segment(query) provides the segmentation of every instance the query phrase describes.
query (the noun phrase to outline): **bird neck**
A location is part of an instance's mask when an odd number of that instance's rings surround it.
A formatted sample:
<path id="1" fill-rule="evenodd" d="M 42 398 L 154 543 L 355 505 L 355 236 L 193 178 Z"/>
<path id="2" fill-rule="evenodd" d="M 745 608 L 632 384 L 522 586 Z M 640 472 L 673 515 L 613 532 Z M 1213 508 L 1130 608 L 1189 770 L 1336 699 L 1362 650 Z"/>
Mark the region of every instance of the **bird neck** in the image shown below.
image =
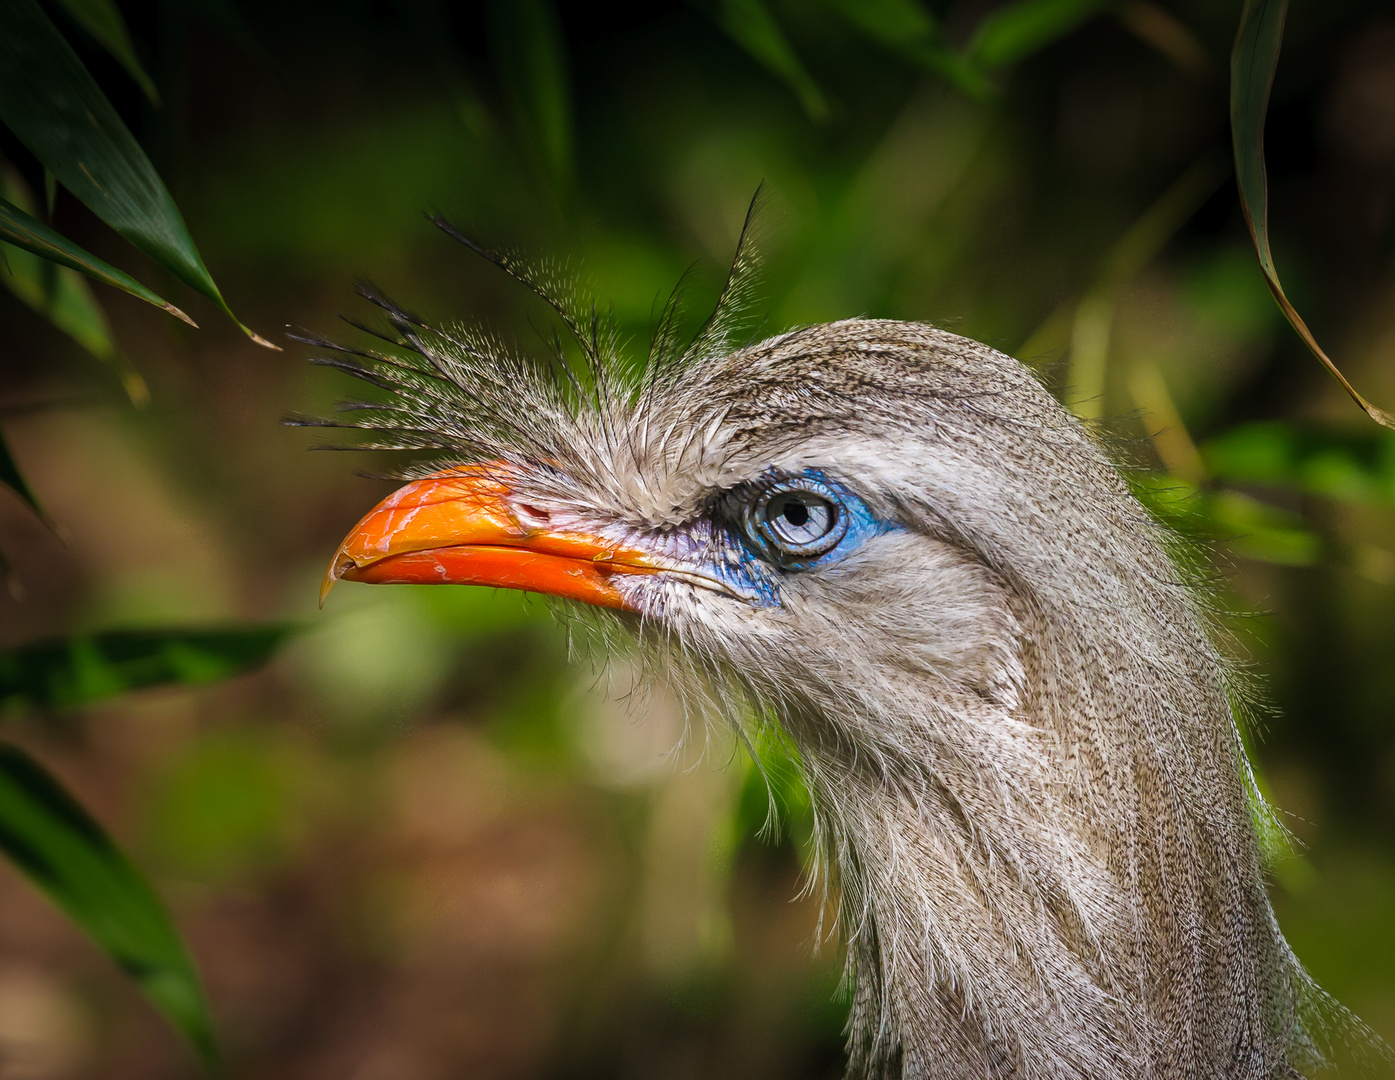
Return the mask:
<path id="1" fill-rule="evenodd" d="M 1194 615 L 1174 598 L 1169 613 L 1045 610 L 1028 600 L 1012 601 L 1013 649 L 1021 671 L 1021 693 L 998 694 L 898 672 L 885 676 L 897 689 L 839 703 L 846 715 L 786 716 L 800 742 L 825 841 L 839 880 L 852 996 L 850 1050 L 853 1076 L 962 1079 L 976 1077 L 1261 1078 L 1294 1076 L 1289 1050 L 1305 1040 L 1294 1002 L 1308 984 L 1277 928 L 1265 891 L 1247 787 L 1248 769 L 1227 701 L 1223 670 Z M 893 701 L 897 715 L 877 715 Z"/>

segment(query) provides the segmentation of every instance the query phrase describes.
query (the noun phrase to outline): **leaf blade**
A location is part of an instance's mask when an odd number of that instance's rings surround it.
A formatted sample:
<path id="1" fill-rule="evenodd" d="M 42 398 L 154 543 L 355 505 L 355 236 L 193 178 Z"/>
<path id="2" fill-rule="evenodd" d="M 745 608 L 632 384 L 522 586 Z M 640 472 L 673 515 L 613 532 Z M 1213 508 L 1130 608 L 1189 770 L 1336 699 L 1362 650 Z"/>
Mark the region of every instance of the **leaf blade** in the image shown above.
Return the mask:
<path id="1" fill-rule="evenodd" d="M 2 432 L 0 432 L 0 483 L 9 488 L 23 501 L 27 504 L 38 517 L 47 523 L 49 519 L 34 493 L 23 476 L 16 463 Z"/>
<path id="2" fill-rule="evenodd" d="M 569 182 L 574 164 L 574 138 L 571 96 L 565 41 L 554 6 L 547 0 L 505 0 L 490 5 L 490 25 L 494 46 L 519 114 L 552 177 L 557 183 Z"/>
<path id="3" fill-rule="evenodd" d="M 795 93 L 809 118 L 820 122 L 828 117 L 829 109 L 824 95 L 774 18 L 761 0 L 722 0 L 717 20 L 726 33 L 753 58 L 773 74 L 785 81 Z"/>
<path id="4" fill-rule="evenodd" d="M 975 63 L 948 46 L 941 38 L 939 23 L 931 13 L 915 0 L 823 0 L 825 5 L 835 11 L 866 36 L 904 56 L 923 68 L 946 79 L 974 98 L 985 100 L 992 95 L 993 86 L 985 72 Z"/>
<path id="5" fill-rule="evenodd" d="M 67 189 L 127 240 L 220 307 L 253 340 L 270 348 L 277 348 L 237 321 L 209 273 L 173 200 L 148 159 L 83 64 L 35 0 L 7 0 L 0 42 L 0 117 Z"/>
<path id="6" fill-rule="evenodd" d="M 0 744 L 0 851 L 104 950 L 139 986 L 156 1007 L 186 1037 L 206 1065 L 215 1065 L 219 1055 L 211 1019 L 194 965 L 169 916 L 148 882 L 121 852 L 100 826 L 41 765 L 14 746 Z"/>
<path id="7" fill-rule="evenodd" d="M 81 707 L 133 690 L 168 684 L 199 685 L 245 672 L 268 660 L 294 629 L 284 623 L 218 629 L 193 629 L 113 630 L 41 642 L 0 653 L 0 704 L 14 703 L 34 708 L 69 709 Z"/>
<path id="8" fill-rule="evenodd" d="M 122 15 L 112 0 L 58 0 L 65 11 L 75 21 L 118 61 L 140 88 L 152 104 L 159 105 L 160 98 L 153 82 L 136 55 L 133 43 Z"/>
<path id="9" fill-rule="evenodd" d="M 976 31 L 968 50 L 969 57 L 986 69 L 1001 68 L 1015 63 L 1054 42 L 1109 5 L 1109 0 L 1016 0 L 997 9 L 983 19 Z"/>
<path id="10" fill-rule="evenodd" d="M 1288 0 L 1246 0 L 1231 57 L 1231 125 L 1238 188 L 1242 207 L 1262 273 L 1280 309 L 1304 343 L 1359 407 L 1373 420 L 1386 427 L 1395 429 L 1395 415 L 1372 404 L 1360 394 L 1316 341 L 1315 336 L 1284 293 L 1274 262 L 1269 239 L 1267 173 L 1264 157 L 1264 125 L 1282 40 Z"/>
<path id="11" fill-rule="evenodd" d="M 86 251 L 5 199 L 0 199 L 0 239 L 50 261 L 77 271 L 103 283 L 119 289 L 167 312 L 192 326 L 198 326 L 188 315 L 125 273 Z"/>
<path id="12" fill-rule="evenodd" d="M 25 242 L 20 245 L 0 241 L 0 252 L 10 272 L 2 280 L 12 293 L 97 358 L 113 367 L 132 403 L 141 408 L 149 403 L 149 390 L 143 378 L 117 346 L 106 314 L 94 295 L 87 280 L 68 264 L 70 256 L 80 262 L 89 260 L 93 268 L 119 272 L 69 242 L 32 216 L 37 213 L 33 197 L 16 170 L 8 166 L 0 166 L 0 217 L 9 217 L 12 228 L 7 231 L 0 222 L 0 236 Z M 189 318 L 172 305 L 167 306 L 173 313 Z M 56 246 L 58 257 L 46 258 Z M 30 218 L 27 224 L 14 213 Z"/>

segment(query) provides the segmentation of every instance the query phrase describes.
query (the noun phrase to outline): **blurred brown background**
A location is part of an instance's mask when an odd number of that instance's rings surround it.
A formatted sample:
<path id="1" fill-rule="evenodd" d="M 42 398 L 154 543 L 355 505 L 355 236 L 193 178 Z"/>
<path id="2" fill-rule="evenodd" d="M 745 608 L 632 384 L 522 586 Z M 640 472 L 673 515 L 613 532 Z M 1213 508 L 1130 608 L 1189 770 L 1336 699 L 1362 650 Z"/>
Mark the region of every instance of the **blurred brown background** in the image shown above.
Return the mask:
<path id="1" fill-rule="evenodd" d="M 98 294 L 120 349 L 149 385 L 150 406 L 133 409 L 114 374 L 6 292 L 0 292 L 0 420 L 18 461 L 62 532 L 57 538 L 10 497 L 0 498 L 0 542 L 26 595 L 0 598 L 0 646 L 93 628 L 294 620 L 303 629 L 265 670 L 212 688 L 150 691 L 77 714 L 11 716 L 7 730 L 67 781 L 155 881 L 191 940 L 237 1077 L 356 1080 L 480 1077 L 831 1077 L 842 1070 L 838 942 L 816 949 L 817 897 L 800 897 L 803 830 L 795 795 L 783 840 L 762 839 L 764 790 L 722 732 L 689 734 L 662 690 L 629 696 L 630 668 L 569 661 L 567 634 L 540 604 L 515 593 L 341 586 L 318 612 L 317 581 L 339 537 L 390 485 L 354 475 L 391 467 L 369 454 L 308 453 L 318 436 L 278 422 L 359 392 L 280 335 L 287 324 L 352 338 L 335 316 L 373 317 L 351 288 L 360 275 L 435 320 L 479 320 L 536 348 L 547 322 L 522 291 L 428 225 L 421 212 L 437 209 L 489 242 L 566 259 L 613 309 L 639 357 L 661 300 L 691 264 L 694 320 L 715 294 L 752 192 L 765 182 L 763 332 L 860 314 L 932 321 L 1035 362 L 1082 414 L 1104 416 L 1134 457 L 1198 485 L 1216 538 L 1226 606 L 1273 705 L 1255 745 L 1265 784 L 1304 848 L 1274 869 L 1277 911 L 1296 952 L 1341 1000 L 1395 1042 L 1395 441 L 1355 410 L 1282 322 L 1257 271 L 1228 171 L 1226 64 L 1240 4 L 1199 0 L 1115 5 L 1000 73 L 1000 91 L 981 101 L 849 26 L 829 4 L 770 5 L 808 70 L 782 81 L 724 31 L 719 8 L 665 2 L 627 13 L 597 5 L 158 1 L 121 4 L 164 101 L 154 110 L 105 54 L 71 37 L 168 182 L 213 273 L 241 318 L 287 350 L 258 350 L 205 303 L 135 255 L 71 198 L 59 195 L 57 224 L 87 247 L 152 282 L 202 323 L 197 332 L 111 290 Z M 1292 299 L 1367 396 L 1395 409 L 1395 18 L 1385 3 L 1333 0 L 1292 10 L 1267 134 L 1276 258 Z M 193 1057 L 108 961 L 10 869 L 0 866 L 0 1079 L 194 1077 Z M 934 0 L 948 41 L 965 41 L 993 3 Z M 37 163 L 4 134 L 0 153 L 39 190 Z"/>

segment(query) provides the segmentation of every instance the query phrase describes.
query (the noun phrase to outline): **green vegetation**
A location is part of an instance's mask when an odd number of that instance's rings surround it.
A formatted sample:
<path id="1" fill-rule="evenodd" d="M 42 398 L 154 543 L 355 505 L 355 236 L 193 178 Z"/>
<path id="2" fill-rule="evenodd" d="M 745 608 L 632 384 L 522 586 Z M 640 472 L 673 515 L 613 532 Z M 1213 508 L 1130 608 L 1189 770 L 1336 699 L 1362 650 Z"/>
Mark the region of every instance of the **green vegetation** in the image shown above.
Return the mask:
<path id="1" fill-rule="evenodd" d="M 81 954 L 39 958 L 0 932 L 0 1059 L 8 1052 L 7 973 L 37 965 L 83 1034 L 53 1038 L 53 1075 L 182 1075 L 221 1058 L 238 1075 L 653 1075 L 689 1071 L 814 1077 L 837 1072 L 836 948 L 808 958 L 819 898 L 786 906 L 808 861 L 809 805 L 782 753 L 768 777 L 715 733 L 702 769 L 675 768 L 683 707 L 660 693 L 625 712 L 628 668 L 580 680 L 568 662 L 587 637 L 518 595 L 342 586 L 319 615 L 314 584 L 337 538 L 383 489 L 352 477 L 400 467 L 384 455 L 314 455 L 276 420 L 360 391 L 278 349 L 236 320 L 203 255 L 253 324 L 329 327 L 360 273 L 434 319 L 477 319 L 535 349 L 548 333 L 545 312 L 425 224 L 438 211 L 493 244 L 563 259 L 610 310 L 637 362 L 671 288 L 688 272 L 683 326 L 700 324 L 752 193 L 766 185 L 758 333 L 859 314 L 929 320 L 1017 354 L 1120 447 L 1142 497 L 1181 532 L 1207 540 L 1230 577 L 1219 600 L 1229 618 L 1278 705 L 1257 745 L 1265 784 L 1308 850 L 1274 867 L 1280 913 L 1304 962 L 1380 1031 L 1395 1032 L 1388 926 L 1395 917 L 1394 447 L 1388 403 L 1395 124 L 1395 30 L 1375 3 L 1181 0 L 692 0 L 626 16 L 548 0 L 492 0 L 479 4 L 0 0 L 0 299 L 6 390 L 0 396 L 0 543 L 13 596 L 0 599 L 0 851 L 125 971 L 197 1050 L 172 1064 L 136 1036 L 140 1017 Z M 190 953 L 209 972 L 210 1010 Z"/>

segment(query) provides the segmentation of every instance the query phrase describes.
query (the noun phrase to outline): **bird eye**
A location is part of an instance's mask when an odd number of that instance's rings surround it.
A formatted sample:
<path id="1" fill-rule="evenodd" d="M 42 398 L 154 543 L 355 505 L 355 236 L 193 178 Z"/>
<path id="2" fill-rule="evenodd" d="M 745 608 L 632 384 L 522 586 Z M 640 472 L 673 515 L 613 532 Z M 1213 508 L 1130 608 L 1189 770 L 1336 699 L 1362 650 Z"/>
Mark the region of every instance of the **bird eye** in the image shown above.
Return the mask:
<path id="1" fill-rule="evenodd" d="M 846 533 L 848 525 L 846 512 L 834 493 L 812 479 L 802 478 L 766 491 L 757 503 L 751 524 L 765 548 L 781 562 L 801 562 L 816 558 L 834 549 Z"/>

